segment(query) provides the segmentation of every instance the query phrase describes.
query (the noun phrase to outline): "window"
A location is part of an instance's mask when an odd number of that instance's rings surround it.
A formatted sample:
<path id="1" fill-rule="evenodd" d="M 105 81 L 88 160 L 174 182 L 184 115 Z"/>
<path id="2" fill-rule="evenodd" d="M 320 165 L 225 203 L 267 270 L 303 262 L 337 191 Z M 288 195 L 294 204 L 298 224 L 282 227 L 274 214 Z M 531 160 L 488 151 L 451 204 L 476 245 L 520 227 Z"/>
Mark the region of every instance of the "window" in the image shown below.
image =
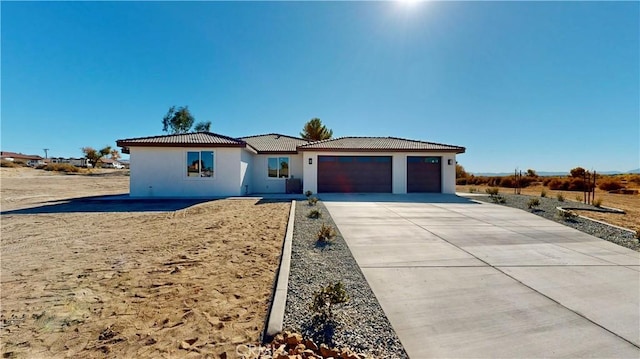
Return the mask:
<path id="1" fill-rule="evenodd" d="M 268 157 L 268 178 L 289 178 L 289 157 Z"/>
<path id="2" fill-rule="evenodd" d="M 214 173 L 214 151 L 188 151 L 187 154 L 187 177 L 213 177 Z"/>

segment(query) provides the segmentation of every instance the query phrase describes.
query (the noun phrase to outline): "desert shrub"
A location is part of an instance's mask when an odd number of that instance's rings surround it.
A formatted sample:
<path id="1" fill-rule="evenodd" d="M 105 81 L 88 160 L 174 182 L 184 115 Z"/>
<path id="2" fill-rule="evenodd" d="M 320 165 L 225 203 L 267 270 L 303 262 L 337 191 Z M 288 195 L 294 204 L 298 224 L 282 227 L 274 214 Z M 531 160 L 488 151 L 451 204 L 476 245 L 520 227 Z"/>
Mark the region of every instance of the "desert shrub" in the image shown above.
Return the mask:
<path id="1" fill-rule="evenodd" d="M 593 200 L 593 204 L 594 206 L 600 208 L 603 202 L 604 201 L 600 198 L 596 198 Z"/>
<path id="2" fill-rule="evenodd" d="M 467 183 L 467 178 L 457 178 L 456 181 L 456 185 L 466 185 Z"/>
<path id="3" fill-rule="evenodd" d="M 540 204 L 540 203 L 539 199 L 534 197 L 535 198 L 530 198 L 530 200 L 528 202 L 527 206 L 529 209 L 533 209 L 539 206 Z"/>
<path id="4" fill-rule="evenodd" d="M 583 179 L 579 178 L 573 178 L 569 183 L 568 191 L 582 191 L 586 190 L 588 186 L 587 185 Z"/>
<path id="5" fill-rule="evenodd" d="M 569 184 L 570 183 L 566 180 L 562 180 L 555 178 L 553 178 L 553 179 L 549 181 L 547 185 L 549 189 L 554 190 L 568 190 Z"/>
<path id="6" fill-rule="evenodd" d="M 506 202 L 506 198 L 500 195 L 496 195 L 496 196 L 491 197 L 494 203 L 501 204 L 505 204 Z"/>
<path id="7" fill-rule="evenodd" d="M 469 190 L 468 188 L 469 193 L 476 193 L 478 191 L 477 188 L 473 187 L 469 187 Z"/>
<path id="8" fill-rule="evenodd" d="M 640 174 L 629 175 L 628 180 L 629 182 L 633 182 L 639 185 L 640 185 Z"/>
<path id="9" fill-rule="evenodd" d="M 317 234 L 317 241 L 323 243 L 330 242 L 336 235 L 335 231 L 332 226 L 323 223 L 320 229 Z"/>
<path id="10" fill-rule="evenodd" d="M 312 191 L 308 190 L 304 193 L 307 198 L 309 198 L 313 193 Z"/>
<path id="11" fill-rule="evenodd" d="M 308 219 L 309 218 L 316 219 L 321 217 L 322 215 L 320 211 L 316 209 L 312 210 L 307 214 Z"/>
<path id="12" fill-rule="evenodd" d="M 599 183 L 598 188 L 605 191 L 614 191 L 623 188 L 623 186 L 618 180 L 612 179 L 605 179 Z"/>
<path id="13" fill-rule="evenodd" d="M 640 229 L 638 230 L 636 230 L 635 233 L 635 238 L 640 241 Z"/>
<path id="14" fill-rule="evenodd" d="M 547 195 L 547 193 L 545 189 L 542 189 L 540 195 L 540 197 L 545 198 Z"/>
<path id="15" fill-rule="evenodd" d="M 574 212 L 569 210 L 564 210 L 558 209 L 557 215 L 562 219 L 566 221 L 574 220 L 578 215 Z"/>
<path id="16" fill-rule="evenodd" d="M 581 195 L 576 195 L 575 197 L 576 201 L 581 202 L 583 201 L 583 196 Z"/>
<path id="17" fill-rule="evenodd" d="M 46 165 L 43 169 L 46 171 L 53 171 L 71 173 L 79 172 L 79 168 L 75 166 L 68 163 L 51 163 Z"/>
<path id="18" fill-rule="evenodd" d="M 318 201 L 318 199 L 319 198 L 315 197 L 312 196 L 307 199 L 309 207 L 310 206 L 315 206 Z"/>
<path id="19" fill-rule="evenodd" d="M 563 202 L 565 201 L 565 198 L 563 193 L 562 192 L 558 192 L 560 193 L 557 193 L 556 198 L 558 201 Z"/>
<path id="20" fill-rule="evenodd" d="M 501 187 L 514 188 L 516 183 L 512 177 L 504 177 L 500 179 L 500 182 L 499 184 Z"/>
<path id="21" fill-rule="evenodd" d="M 5 160 L 1 160 L 0 163 L 0 167 L 4 167 L 11 168 L 18 167 L 18 165 L 13 161 Z"/>
<path id="22" fill-rule="evenodd" d="M 551 182 L 554 178 L 549 177 L 545 177 L 542 182 L 543 186 L 548 186 L 549 182 Z"/>
<path id="23" fill-rule="evenodd" d="M 335 319 L 335 306 L 348 302 L 349 298 L 344 286 L 340 281 L 335 284 L 330 284 L 325 287 L 321 287 L 319 291 L 314 293 L 313 300 L 310 308 L 316 320 L 323 322 L 332 321 Z"/>
<path id="24" fill-rule="evenodd" d="M 490 188 L 486 188 L 485 191 L 489 196 L 495 196 L 499 194 L 499 188 L 495 187 L 488 187 Z"/>

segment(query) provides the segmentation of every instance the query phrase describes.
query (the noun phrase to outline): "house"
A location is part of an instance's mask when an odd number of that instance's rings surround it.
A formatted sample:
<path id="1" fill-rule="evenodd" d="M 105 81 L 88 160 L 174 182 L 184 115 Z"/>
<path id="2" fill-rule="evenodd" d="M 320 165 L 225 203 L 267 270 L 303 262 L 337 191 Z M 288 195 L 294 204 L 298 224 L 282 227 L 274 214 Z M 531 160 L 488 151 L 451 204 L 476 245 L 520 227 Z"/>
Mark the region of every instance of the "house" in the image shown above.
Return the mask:
<path id="1" fill-rule="evenodd" d="M 456 155 L 466 152 L 464 147 L 391 137 L 345 137 L 313 142 L 299 138 L 278 134 L 269 134 L 236 138 L 208 132 L 191 133 L 124 139 L 116 141 L 122 152 L 130 154 L 130 195 L 134 197 L 203 197 L 247 195 L 257 193 L 286 193 L 288 184 L 299 182 L 303 190 L 318 193 L 392 193 L 398 194 L 417 192 L 454 193 Z"/>
<path id="2" fill-rule="evenodd" d="M 14 162 L 22 162 L 30 166 L 34 167 L 45 163 L 43 157 L 36 155 L 28 155 L 20 153 L 11 152 L 5 151 L 0 151 L 0 159 L 9 161 Z"/>
<path id="3" fill-rule="evenodd" d="M 100 161 L 101 161 L 101 167 L 104 168 L 122 169 L 126 167 L 118 161 L 110 158 L 106 158 L 102 157 Z"/>

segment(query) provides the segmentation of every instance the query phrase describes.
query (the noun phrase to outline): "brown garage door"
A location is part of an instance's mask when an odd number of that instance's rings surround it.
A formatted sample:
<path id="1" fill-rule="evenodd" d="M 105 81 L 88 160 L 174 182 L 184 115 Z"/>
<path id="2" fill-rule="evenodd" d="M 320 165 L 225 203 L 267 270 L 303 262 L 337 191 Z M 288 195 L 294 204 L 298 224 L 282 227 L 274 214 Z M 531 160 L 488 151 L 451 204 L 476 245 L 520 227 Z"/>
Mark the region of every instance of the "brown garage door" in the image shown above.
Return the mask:
<path id="1" fill-rule="evenodd" d="M 407 156 L 407 192 L 432 192 L 441 193 L 441 157 Z"/>
<path id="2" fill-rule="evenodd" d="M 390 156 L 318 156 L 318 173 L 317 177 L 319 193 L 352 193 L 356 192 L 367 193 L 390 193 L 392 190 L 392 160 Z"/>

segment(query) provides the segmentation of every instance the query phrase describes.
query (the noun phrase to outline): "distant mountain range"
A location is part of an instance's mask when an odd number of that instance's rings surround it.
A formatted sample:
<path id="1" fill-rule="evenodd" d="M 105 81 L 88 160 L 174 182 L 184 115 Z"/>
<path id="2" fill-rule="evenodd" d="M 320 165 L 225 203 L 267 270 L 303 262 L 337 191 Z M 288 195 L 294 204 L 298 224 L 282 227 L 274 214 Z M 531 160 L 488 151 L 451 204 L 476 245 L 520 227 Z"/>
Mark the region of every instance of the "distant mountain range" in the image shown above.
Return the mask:
<path id="1" fill-rule="evenodd" d="M 618 174 L 640 174 L 640 168 L 635 169 L 624 172 L 622 171 L 595 171 L 599 174 L 609 175 Z M 506 176 L 513 175 L 515 172 L 501 172 L 497 173 L 491 172 L 484 172 L 480 173 L 472 173 L 473 175 L 478 176 Z M 535 171 L 540 176 L 562 176 L 569 175 L 569 171 L 561 172 L 555 172 Z M 522 170 L 524 175 L 526 171 Z"/>

